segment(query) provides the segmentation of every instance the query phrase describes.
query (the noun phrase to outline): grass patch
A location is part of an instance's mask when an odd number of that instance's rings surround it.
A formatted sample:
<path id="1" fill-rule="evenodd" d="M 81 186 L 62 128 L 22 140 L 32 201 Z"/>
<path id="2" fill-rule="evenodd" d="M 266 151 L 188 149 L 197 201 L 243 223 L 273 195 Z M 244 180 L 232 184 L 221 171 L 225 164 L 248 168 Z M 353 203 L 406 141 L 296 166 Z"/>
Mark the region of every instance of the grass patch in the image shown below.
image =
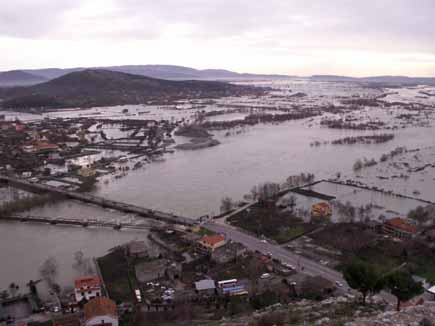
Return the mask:
<path id="1" fill-rule="evenodd" d="M 134 299 L 132 287 L 137 284 L 130 284 L 137 282 L 134 275 L 134 271 L 130 271 L 128 263 L 126 259 L 122 248 L 117 248 L 105 256 L 98 258 L 98 262 L 101 272 L 104 281 L 110 298 L 118 302 L 133 302 Z"/>
<path id="2" fill-rule="evenodd" d="M 208 236 L 215 235 L 216 233 L 212 231 L 205 228 L 203 228 L 201 227 L 198 232 L 195 232 L 199 235 L 202 236 Z"/>
<path id="3" fill-rule="evenodd" d="M 233 225 L 246 230 L 258 236 L 259 237 L 264 236 L 268 238 L 273 239 L 279 243 L 284 243 L 289 241 L 296 237 L 312 230 L 316 227 L 315 224 L 305 223 L 299 218 L 289 211 L 282 211 L 274 205 L 269 205 L 258 203 L 249 208 L 229 218 L 229 222 Z"/>
<path id="4" fill-rule="evenodd" d="M 279 243 L 284 243 L 289 242 L 289 241 L 302 235 L 307 232 L 307 227 L 305 227 L 302 223 L 301 225 L 297 225 L 293 227 L 281 228 L 279 231 L 278 235 L 277 235 L 271 238 Z"/>

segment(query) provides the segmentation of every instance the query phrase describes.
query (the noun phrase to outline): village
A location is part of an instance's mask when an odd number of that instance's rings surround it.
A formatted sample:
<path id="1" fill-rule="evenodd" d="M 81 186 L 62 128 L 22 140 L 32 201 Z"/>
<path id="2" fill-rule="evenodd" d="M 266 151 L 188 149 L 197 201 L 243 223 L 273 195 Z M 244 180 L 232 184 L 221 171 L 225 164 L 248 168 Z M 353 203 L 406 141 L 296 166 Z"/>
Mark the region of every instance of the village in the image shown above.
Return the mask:
<path id="1" fill-rule="evenodd" d="M 355 256 L 380 268 L 384 274 L 399 269 L 408 270 L 423 288 L 410 298 L 398 302 L 401 308 L 435 300 L 434 269 L 430 256 L 434 247 L 435 233 L 433 226 L 423 227 L 410 218 L 396 217 L 379 223 L 350 221 L 339 223 L 328 223 L 335 209 L 324 197 L 311 206 L 311 222 L 296 219 L 292 213 L 280 211 L 284 204 L 275 204 L 282 193 L 272 192 L 274 196 L 262 197 L 270 193 L 270 184 L 265 192 L 258 187 L 257 201 L 247 207 L 234 208 L 213 219 L 190 226 L 177 225 L 151 229 L 146 241 L 136 240 L 111 249 L 107 254 L 94 260 L 95 268 L 85 268 L 83 272 L 93 272 L 76 279 L 70 292 L 61 291 L 55 280 L 55 275 L 48 272 L 45 279 L 55 299 L 45 302 L 38 296 L 38 281 L 29 281 L 27 294 L 19 294 L 13 287 L 3 292 L 0 304 L 0 319 L 7 325 L 18 322 L 32 326 L 53 325 L 133 325 L 141 320 L 164 325 L 173 321 L 200 319 L 214 320 L 263 310 L 269 307 L 293 306 L 304 300 L 322 301 L 333 300 L 350 305 L 349 311 L 394 309 L 395 299 L 386 294 L 373 295 L 368 306 L 362 305 L 357 285 L 350 285 L 343 281 L 335 281 L 321 270 L 314 275 L 305 259 L 339 271 Z M 252 235 L 258 245 L 277 245 L 301 257 L 295 264 L 287 263 L 274 253 L 254 249 L 231 239 L 228 234 L 210 231 L 224 222 L 223 218 L 240 231 Z M 313 175 L 291 177 L 291 184 L 310 181 Z M 429 213 L 422 208 L 412 213 L 419 216 Z M 158 248 L 157 252 L 149 249 L 148 241 Z M 294 206 L 294 199 L 287 202 L 290 207 Z M 249 226 L 242 222 L 249 217 Z M 261 223 L 262 218 L 268 219 L 268 223 Z M 296 188 L 299 193 L 304 188 Z"/>

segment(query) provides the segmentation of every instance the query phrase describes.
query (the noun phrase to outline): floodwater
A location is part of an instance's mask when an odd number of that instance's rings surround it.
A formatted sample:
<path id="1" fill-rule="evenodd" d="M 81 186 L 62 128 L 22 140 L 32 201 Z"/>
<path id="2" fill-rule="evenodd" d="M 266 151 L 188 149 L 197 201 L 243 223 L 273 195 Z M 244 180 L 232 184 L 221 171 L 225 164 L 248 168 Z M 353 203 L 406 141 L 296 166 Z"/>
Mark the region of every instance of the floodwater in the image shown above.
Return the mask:
<path id="1" fill-rule="evenodd" d="M 410 149 L 432 146 L 435 138 L 435 127 L 411 127 L 397 130 L 359 131 L 328 129 L 319 125 L 320 118 L 296 121 L 242 128 L 243 132 L 226 135 L 227 131 L 214 131 L 215 137 L 222 143 L 217 146 L 194 151 L 176 151 L 172 154 L 165 154 L 165 160 L 148 164 L 143 168 L 129 172 L 125 177 L 119 179 L 111 178 L 108 184 L 100 184 L 96 193 L 109 198 L 191 217 L 218 214 L 221 199 L 227 195 L 238 201 L 256 184 L 268 181 L 283 182 L 288 176 L 301 173 L 314 173 L 317 179 L 330 178 L 340 172 L 343 179 L 356 179 L 374 185 L 383 185 L 389 183 L 375 178 L 379 173 L 389 171 L 388 163 L 365 169 L 358 176 L 351 169 L 355 161 L 364 157 L 379 159 L 381 155 L 399 146 L 405 146 Z M 38 268 L 48 256 L 54 256 L 59 262 L 59 282 L 63 285 L 71 284 L 75 275 L 72 266 L 74 252 L 81 250 L 89 257 L 102 255 L 113 246 L 135 239 L 146 239 L 147 232 L 139 231 L 118 231 L 99 229 L 23 224 L 1 223 L 0 228 L 0 289 L 5 288 L 12 282 L 22 282 L 38 278 Z M 363 88 L 354 84 L 336 83 L 311 83 L 304 81 L 286 82 L 272 82 L 278 94 L 293 94 L 301 91 L 308 94 L 307 98 L 277 99 L 268 98 L 262 102 L 258 99 L 222 99 L 220 103 L 254 105 L 267 103 L 271 106 L 291 105 L 295 104 L 308 107 L 316 103 L 337 103 L 342 96 L 365 95 L 379 95 L 380 91 Z M 102 218 L 114 220 L 129 220 L 133 217 L 74 202 L 62 202 L 54 205 L 32 210 L 29 214 L 39 216 L 85 218 Z M 39 116 L 26 114 L 8 113 L 7 119 L 19 118 L 25 120 L 41 119 L 47 116 L 54 117 L 87 116 L 104 117 L 110 116 L 114 119 L 125 118 L 122 113 L 123 107 L 55 112 Z M 190 118 L 196 110 L 179 110 L 140 106 L 126 106 L 133 118 L 153 119 Z M 329 144 L 315 147 L 309 145 L 316 141 L 323 142 L 351 136 L 368 135 L 385 132 L 394 133 L 396 137 L 390 142 L 374 145 L 365 144 L 334 146 Z M 412 190 L 419 190 L 421 198 L 433 200 L 433 176 L 413 174 L 407 182 L 413 182 Z M 392 101 L 417 96 L 419 90 L 409 90 L 386 98 Z M 382 207 L 401 212 L 406 209 L 395 201 L 392 209 L 388 207 L 390 201 L 383 201 Z M 362 116 L 377 115 L 380 109 L 367 108 L 360 112 Z M 222 110 L 213 104 L 204 110 Z M 354 197 L 358 200 L 367 199 L 366 194 Z M 435 103 L 433 96 L 426 103 Z M 212 120 L 225 119 L 218 116 Z M 421 178 L 431 181 L 421 182 Z M 87 158 L 81 158 L 76 161 L 83 161 Z M 422 171 L 427 174 L 434 172 Z"/>
<path id="2" fill-rule="evenodd" d="M 0 241 L 2 248 L 0 252 L 0 289 L 7 289 L 11 281 L 19 284 L 21 289 L 25 289 L 25 283 L 31 279 L 36 280 L 40 278 L 39 268 L 47 258 L 54 257 L 58 264 L 58 282 L 63 287 L 72 286 L 74 278 L 80 276 L 77 271 L 72 268 L 74 261 L 74 253 L 81 250 L 87 258 L 102 256 L 111 248 L 133 240 L 140 240 L 147 241 L 148 232 L 144 230 L 124 230 L 118 231 L 102 228 L 87 228 L 71 226 L 55 226 L 43 224 L 1 222 L 0 227 Z M 60 216 L 66 218 L 89 219 L 99 219 L 109 221 L 120 220 L 124 222 L 133 222 L 135 217 L 72 201 L 63 201 L 48 206 L 32 210 L 31 214 L 35 216 L 48 217 Z M 42 293 L 46 294 L 45 287 L 42 285 Z"/>
<path id="3" fill-rule="evenodd" d="M 98 194 L 114 199 L 121 199 L 127 202 L 177 213 L 192 217 L 197 217 L 207 214 L 219 213 L 220 200 L 227 195 L 239 201 L 256 184 L 268 181 L 283 182 L 288 176 L 305 172 L 315 173 L 316 178 L 333 178 L 337 172 L 341 172 L 344 178 L 348 176 L 355 177 L 352 168 L 355 161 L 363 157 L 379 159 L 381 155 L 399 146 L 406 146 L 410 148 L 430 146 L 435 138 L 435 128 L 428 128 L 423 131 L 411 128 L 398 131 L 394 140 L 383 144 L 373 145 L 348 145 L 338 146 L 328 145 L 310 148 L 310 143 L 317 140 L 328 141 L 348 136 L 365 134 L 362 132 L 354 132 L 321 128 L 314 129 L 298 122 L 289 122 L 277 125 L 266 125 L 256 126 L 239 135 L 224 137 L 222 132 L 214 133 L 222 143 L 218 146 L 197 151 L 181 151 L 168 155 L 166 161 L 149 165 L 143 170 L 133 171 L 123 178 L 114 181 L 108 185 L 99 189 Z"/>

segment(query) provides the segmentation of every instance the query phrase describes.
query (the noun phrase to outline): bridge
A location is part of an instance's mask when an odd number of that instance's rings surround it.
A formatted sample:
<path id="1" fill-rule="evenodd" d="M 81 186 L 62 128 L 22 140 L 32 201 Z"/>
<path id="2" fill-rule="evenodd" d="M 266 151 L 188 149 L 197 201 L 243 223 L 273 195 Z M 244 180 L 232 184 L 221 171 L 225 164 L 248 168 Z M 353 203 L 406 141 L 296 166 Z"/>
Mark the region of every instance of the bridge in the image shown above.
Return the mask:
<path id="1" fill-rule="evenodd" d="M 144 230 L 153 228 L 154 226 L 142 224 L 127 223 L 119 222 L 109 222 L 103 221 L 96 219 L 85 219 L 63 218 L 56 218 L 36 216 L 19 216 L 15 215 L 5 216 L 3 214 L 0 218 L 1 221 L 22 222 L 39 223 L 55 225 L 77 226 L 88 227 L 99 227 L 112 228 L 116 230 L 125 229 L 129 229 Z"/>
<path id="2" fill-rule="evenodd" d="M 73 199 L 87 203 L 95 204 L 104 208 L 108 208 L 127 213 L 132 213 L 140 216 L 165 222 L 173 224 L 178 224 L 190 226 L 195 224 L 195 219 L 180 216 L 155 210 L 149 209 L 134 205 L 117 201 L 107 199 L 87 193 L 81 193 L 50 186 L 45 184 L 29 182 L 25 180 L 7 176 L 0 175 L 0 182 L 5 183 L 13 187 L 36 193 L 53 193 L 63 197 Z"/>

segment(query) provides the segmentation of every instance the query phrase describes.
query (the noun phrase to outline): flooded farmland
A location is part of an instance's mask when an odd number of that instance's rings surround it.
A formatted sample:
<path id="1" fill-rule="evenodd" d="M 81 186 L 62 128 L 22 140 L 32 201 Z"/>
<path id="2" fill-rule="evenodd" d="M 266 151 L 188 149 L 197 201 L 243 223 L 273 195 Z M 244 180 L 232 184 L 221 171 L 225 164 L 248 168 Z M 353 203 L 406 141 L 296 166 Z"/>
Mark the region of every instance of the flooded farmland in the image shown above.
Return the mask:
<path id="1" fill-rule="evenodd" d="M 376 89 L 350 83 L 332 83 L 295 80 L 254 84 L 275 88 L 266 98 L 230 98 L 217 100 L 200 108 L 203 112 L 224 111 L 205 118 L 205 121 L 234 123 L 252 115 L 315 112 L 311 118 L 263 123 L 245 123 L 229 128 L 220 127 L 209 130 L 220 144 L 216 146 L 197 150 L 177 150 L 169 146 L 170 151 L 155 160 L 144 162 L 142 168 L 132 169 L 121 175 L 110 173 L 101 178 L 95 193 L 104 197 L 194 218 L 204 215 L 217 215 L 223 196 L 239 200 L 256 184 L 267 181 L 282 182 L 289 176 L 303 172 L 315 174 L 316 179 L 336 178 L 338 172 L 342 180 L 355 180 L 365 185 L 429 201 L 433 200 L 435 169 L 435 134 L 434 113 L 435 97 L 424 96 L 420 93 L 434 90 L 427 87 L 388 89 Z M 18 282 L 38 277 L 30 266 L 39 266 L 48 256 L 63 257 L 60 265 L 67 267 L 71 264 L 74 251 L 82 250 L 88 256 L 101 255 L 108 248 L 129 240 L 146 238 L 146 232 L 120 231 L 39 225 L 2 223 L 0 229 L 0 242 L 5 249 L 0 252 L 0 261 L 10 261 L 10 267 L 2 266 L 0 288 L 8 285 L 3 283 L 12 279 Z M 37 115 L 7 112 L 5 119 L 29 121 L 44 119 L 88 117 L 118 120 L 126 119 L 193 121 L 199 110 L 182 102 L 179 106 L 163 107 L 142 105 L 54 112 Z M 335 196 L 344 202 L 349 201 L 359 206 L 371 203 L 376 207 L 373 217 L 403 215 L 423 202 L 417 200 L 394 197 L 361 189 L 356 191 L 347 187 L 324 183 L 315 186 L 314 190 Z M 109 220 L 135 219 L 134 217 L 72 202 L 61 202 L 53 205 L 33 209 L 26 214 L 41 216 L 84 218 L 103 218 Z M 393 140 L 378 144 L 358 144 L 334 146 L 329 143 L 340 138 L 385 133 L 394 133 Z M 380 97 L 385 105 L 343 104 L 350 100 Z M 89 164 L 103 155 L 120 156 L 118 151 L 74 159 L 74 163 L 82 165 Z M 375 159 L 377 164 L 357 171 L 353 169 L 355 161 L 362 158 Z M 409 151 L 383 162 L 379 158 L 398 147 L 406 147 Z M 107 130 L 109 140 L 127 135 L 122 130 Z M 324 119 L 340 120 L 341 128 L 331 128 L 323 123 Z M 190 137 L 174 136 L 175 145 L 186 142 Z M 73 275 L 65 273 L 64 285 L 69 282 Z M 354 123 L 370 123 L 371 129 Z M 16 195 L 7 190 L 2 190 L 11 198 Z M 311 146 L 316 142 L 328 144 L 320 146 Z"/>

